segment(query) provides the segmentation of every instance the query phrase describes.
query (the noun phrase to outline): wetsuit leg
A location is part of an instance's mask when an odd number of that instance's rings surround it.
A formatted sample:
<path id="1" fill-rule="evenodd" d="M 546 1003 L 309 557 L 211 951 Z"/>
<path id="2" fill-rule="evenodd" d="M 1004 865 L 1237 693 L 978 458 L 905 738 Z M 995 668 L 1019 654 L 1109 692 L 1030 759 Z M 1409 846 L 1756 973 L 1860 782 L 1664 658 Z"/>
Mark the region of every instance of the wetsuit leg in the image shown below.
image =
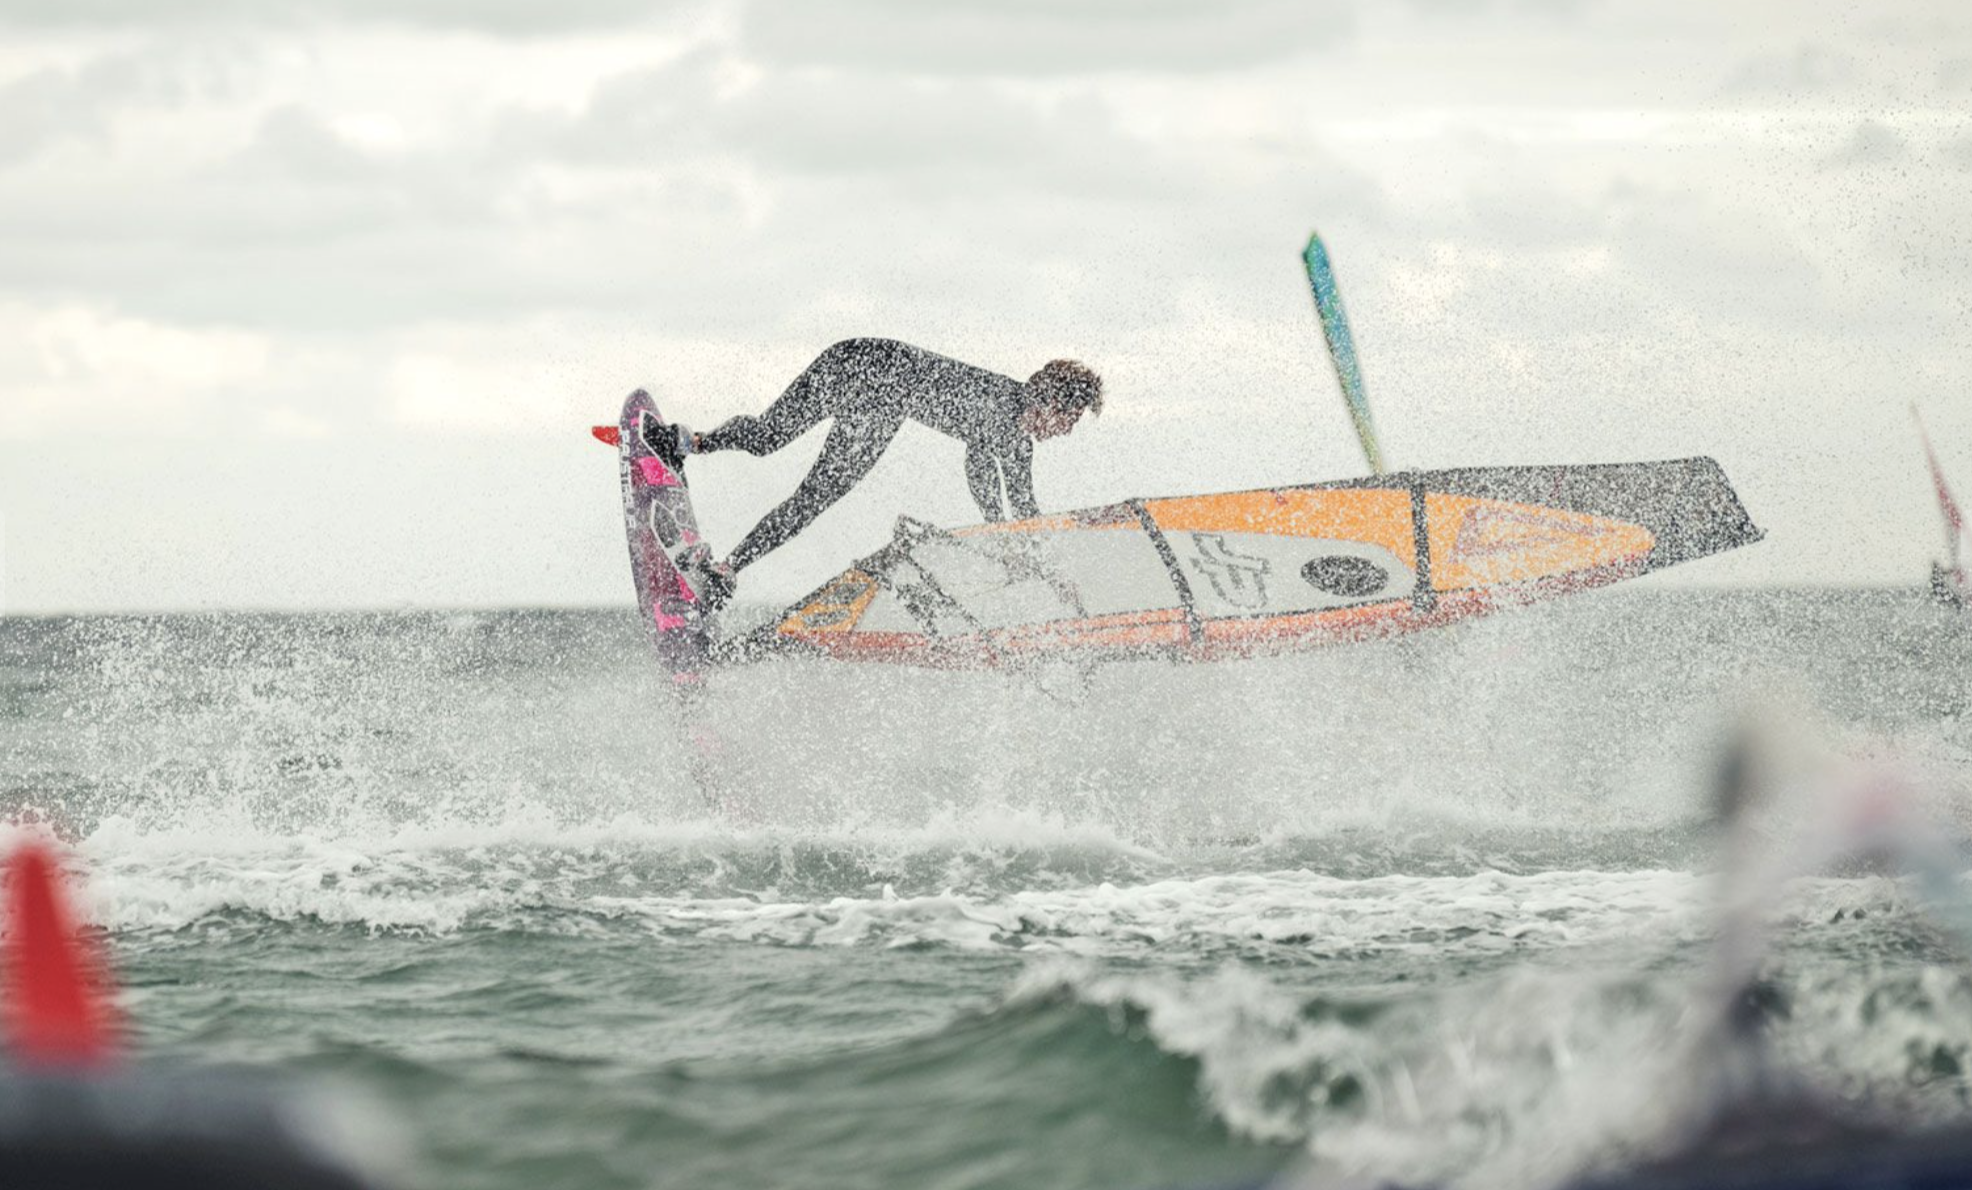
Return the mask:
<path id="1" fill-rule="evenodd" d="M 865 390 L 881 389 L 896 345 L 884 340 L 856 339 L 836 343 L 821 353 L 760 416 L 734 416 L 717 428 L 699 436 L 697 450 L 704 452 L 738 449 L 760 457 L 778 451 L 824 419 L 839 413 L 851 399 L 859 406 L 869 406 L 871 397 L 884 395 Z"/>
<path id="2" fill-rule="evenodd" d="M 717 428 L 698 437 L 697 452 L 737 449 L 761 457 L 777 451 L 831 414 L 820 387 L 812 381 L 810 372 L 805 372 L 760 416 L 739 415 L 728 420 Z"/>
<path id="3" fill-rule="evenodd" d="M 738 545 L 727 560 L 736 572 L 795 536 L 858 483 L 870 470 L 901 427 L 902 417 L 880 417 L 839 417 L 831 428 L 816 463 L 792 495 L 763 518 Z"/>

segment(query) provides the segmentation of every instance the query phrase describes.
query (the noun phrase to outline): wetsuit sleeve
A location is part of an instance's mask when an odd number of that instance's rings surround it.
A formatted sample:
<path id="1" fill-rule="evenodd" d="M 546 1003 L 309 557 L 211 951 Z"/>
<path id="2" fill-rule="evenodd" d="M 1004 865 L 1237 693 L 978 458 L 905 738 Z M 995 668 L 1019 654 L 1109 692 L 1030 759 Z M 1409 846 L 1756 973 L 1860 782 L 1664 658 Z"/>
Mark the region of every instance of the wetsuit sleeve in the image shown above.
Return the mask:
<path id="1" fill-rule="evenodd" d="M 986 522 L 998 522 L 1006 519 L 1002 508 L 1000 474 L 1000 468 L 991 452 L 978 444 L 968 443 L 965 458 L 965 472 L 968 486 Z"/>
<path id="2" fill-rule="evenodd" d="M 1000 468 L 1004 477 L 1007 504 L 1016 518 L 1023 519 L 1040 516 L 1040 510 L 1032 487 L 1032 466 L 1033 440 L 1023 436 L 1009 453 L 1000 459 Z"/>

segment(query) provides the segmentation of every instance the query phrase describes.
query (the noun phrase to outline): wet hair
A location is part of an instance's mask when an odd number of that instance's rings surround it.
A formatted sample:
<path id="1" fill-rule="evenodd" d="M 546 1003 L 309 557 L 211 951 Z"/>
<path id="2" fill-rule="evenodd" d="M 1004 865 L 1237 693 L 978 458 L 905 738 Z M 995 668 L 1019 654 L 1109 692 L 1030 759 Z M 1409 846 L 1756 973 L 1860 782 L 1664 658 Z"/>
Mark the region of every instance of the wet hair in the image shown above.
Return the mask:
<path id="1" fill-rule="evenodd" d="M 1102 380 L 1096 372 L 1078 361 L 1057 358 L 1045 364 L 1031 376 L 1027 383 L 1030 406 L 1047 406 L 1066 411 L 1087 411 L 1100 416 L 1102 408 Z"/>

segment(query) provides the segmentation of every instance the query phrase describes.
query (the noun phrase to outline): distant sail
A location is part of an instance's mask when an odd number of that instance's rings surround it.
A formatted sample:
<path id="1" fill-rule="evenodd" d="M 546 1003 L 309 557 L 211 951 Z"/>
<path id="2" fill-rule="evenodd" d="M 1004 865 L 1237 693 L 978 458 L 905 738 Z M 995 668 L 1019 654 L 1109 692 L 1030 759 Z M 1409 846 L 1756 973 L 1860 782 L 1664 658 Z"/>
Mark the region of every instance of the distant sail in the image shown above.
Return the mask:
<path id="1" fill-rule="evenodd" d="M 1950 488 L 1920 417 L 1918 421 L 1921 438 L 1941 510 L 1947 525 L 1948 547 L 1953 568 L 1962 569 L 1965 545 L 1966 522 Z"/>
<path id="2" fill-rule="evenodd" d="M 1913 404 L 1912 413 L 1917 422 L 1940 509 L 1946 525 L 1948 564 L 1933 564 L 1931 582 L 1933 596 L 1942 602 L 1961 606 L 1972 593 L 1972 583 L 1968 583 L 1965 565 L 1968 532 L 1967 523 L 1947 481 L 1921 418 Z"/>

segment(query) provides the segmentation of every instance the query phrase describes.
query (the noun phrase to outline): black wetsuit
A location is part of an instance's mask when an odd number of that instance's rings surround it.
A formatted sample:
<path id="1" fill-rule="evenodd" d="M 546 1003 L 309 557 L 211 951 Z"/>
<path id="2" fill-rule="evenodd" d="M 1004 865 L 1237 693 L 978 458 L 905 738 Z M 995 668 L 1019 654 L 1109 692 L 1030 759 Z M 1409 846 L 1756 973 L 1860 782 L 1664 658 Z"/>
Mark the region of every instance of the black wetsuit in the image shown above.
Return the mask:
<path id="1" fill-rule="evenodd" d="M 728 560 L 736 571 L 795 536 L 867 474 L 908 417 L 957 438 L 966 444 L 965 473 L 973 497 L 987 521 L 1004 520 L 1001 495 L 1015 518 L 1039 516 L 1031 479 L 1033 439 L 1019 424 L 1026 405 L 1024 386 L 1014 379 L 894 340 L 864 338 L 843 341 L 828 348 L 759 417 L 738 416 L 698 438 L 699 452 L 738 449 L 760 456 L 777 451 L 827 417 L 834 419 L 818 460 L 792 496 L 769 513 L 741 542 Z"/>

